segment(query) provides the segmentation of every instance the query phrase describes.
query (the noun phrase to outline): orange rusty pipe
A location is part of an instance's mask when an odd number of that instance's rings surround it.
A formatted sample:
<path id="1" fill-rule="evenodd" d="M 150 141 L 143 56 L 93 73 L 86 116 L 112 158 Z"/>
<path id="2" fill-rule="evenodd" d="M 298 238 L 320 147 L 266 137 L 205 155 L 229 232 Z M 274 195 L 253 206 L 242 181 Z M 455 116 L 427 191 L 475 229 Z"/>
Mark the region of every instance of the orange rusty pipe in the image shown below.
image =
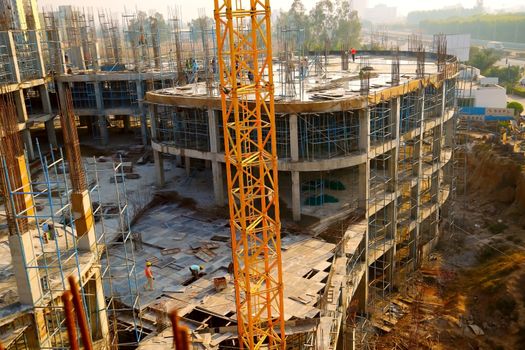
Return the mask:
<path id="1" fill-rule="evenodd" d="M 173 310 L 170 314 L 170 318 L 172 325 L 172 329 L 174 340 L 174 348 L 178 350 L 183 349 L 182 347 L 181 338 L 179 333 L 179 329 L 178 320 L 177 310 Z"/>
<path id="2" fill-rule="evenodd" d="M 188 340 L 189 334 L 189 330 L 188 328 L 184 326 L 180 326 L 179 329 L 180 334 L 179 335 L 181 346 L 180 350 L 188 350 L 190 349 L 189 344 L 189 338 Z M 179 350 L 179 348 L 176 349 Z"/>
<path id="3" fill-rule="evenodd" d="M 69 276 L 68 280 L 70 285 L 71 292 L 73 297 L 73 303 L 75 308 L 77 319 L 78 325 L 79 325 L 82 342 L 85 350 L 93 350 L 89 329 L 87 322 L 81 298 L 80 296 L 79 287 L 74 276 Z"/>
<path id="4" fill-rule="evenodd" d="M 73 298 L 71 291 L 66 290 L 61 297 L 64 305 L 67 331 L 69 342 L 70 349 L 75 350 L 79 350 L 74 313 L 72 300 Z M 0 347 L 0 350 L 4 348 Z"/>

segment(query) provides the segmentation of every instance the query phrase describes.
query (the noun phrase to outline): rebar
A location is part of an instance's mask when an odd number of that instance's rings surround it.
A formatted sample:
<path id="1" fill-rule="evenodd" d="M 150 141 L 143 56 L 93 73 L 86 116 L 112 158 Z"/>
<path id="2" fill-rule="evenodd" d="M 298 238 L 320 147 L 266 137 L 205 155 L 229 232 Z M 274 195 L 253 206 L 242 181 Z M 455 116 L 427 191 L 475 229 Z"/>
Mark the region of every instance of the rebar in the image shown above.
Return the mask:
<path id="1" fill-rule="evenodd" d="M 87 190 L 87 183 L 80 151 L 80 146 L 76 127 L 71 90 L 67 87 L 65 93 L 65 98 L 66 100 L 61 107 L 60 121 L 62 126 L 64 142 L 64 146 L 66 153 L 66 157 L 68 161 L 73 192 L 81 193 Z"/>
<path id="2" fill-rule="evenodd" d="M 18 190 L 23 189 L 24 185 L 21 176 L 21 166 L 25 166 L 18 162 L 20 157 L 24 157 L 24 152 L 18 128 L 16 107 L 12 95 L 5 91 L 1 91 L 0 95 L 0 128 L 1 132 L 0 145 L 0 154 L 3 158 L 0 167 L 3 173 L 0 177 L 1 180 L 2 194 L 4 198 L 6 214 L 10 235 L 21 234 L 27 232 L 28 228 L 28 221 L 27 217 L 21 217 L 17 219 L 17 214 L 28 210 L 24 195 L 17 195 L 11 196 L 12 190 Z M 13 201 L 10 206 L 11 200 Z"/>

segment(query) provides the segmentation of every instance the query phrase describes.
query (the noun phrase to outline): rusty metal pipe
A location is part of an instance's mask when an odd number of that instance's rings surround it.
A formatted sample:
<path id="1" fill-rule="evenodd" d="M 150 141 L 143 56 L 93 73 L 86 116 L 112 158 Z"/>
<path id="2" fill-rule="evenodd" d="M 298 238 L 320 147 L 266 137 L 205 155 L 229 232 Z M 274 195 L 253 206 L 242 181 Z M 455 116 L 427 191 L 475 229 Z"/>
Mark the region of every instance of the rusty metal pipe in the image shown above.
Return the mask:
<path id="1" fill-rule="evenodd" d="M 86 318 L 80 294 L 79 287 L 74 276 L 69 276 L 68 280 L 69 282 L 72 295 L 73 303 L 75 308 L 77 319 L 78 324 L 80 329 L 80 333 L 84 349 L 87 350 L 93 350 L 93 346 L 91 340 L 89 329 Z"/>
<path id="2" fill-rule="evenodd" d="M 70 349 L 75 350 L 79 350 L 79 346 L 77 338 L 75 319 L 72 300 L 73 298 L 71 291 L 66 290 L 61 297 L 64 305 L 67 331 L 69 342 Z M 4 350 L 3 349 L 0 345 L 0 350 Z"/>

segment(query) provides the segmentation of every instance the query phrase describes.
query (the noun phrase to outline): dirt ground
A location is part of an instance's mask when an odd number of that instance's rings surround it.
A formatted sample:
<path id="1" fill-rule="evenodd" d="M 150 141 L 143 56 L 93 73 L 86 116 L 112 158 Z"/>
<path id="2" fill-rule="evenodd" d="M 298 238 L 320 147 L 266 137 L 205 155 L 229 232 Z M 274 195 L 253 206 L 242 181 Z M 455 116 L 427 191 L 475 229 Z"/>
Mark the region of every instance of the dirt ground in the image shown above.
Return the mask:
<path id="1" fill-rule="evenodd" d="M 454 229 L 446 229 L 448 222 L 443 220 L 443 235 L 438 247 L 418 272 L 413 274 L 403 290 L 393 296 L 405 305 L 405 314 L 399 317 L 389 332 L 379 332 L 373 343 L 376 349 L 525 349 L 525 161 L 521 155 L 513 154 L 507 147 L 480 140 L 473 145 L 468 155 L 466 196 L 460 187 L 456 203 Z"/>

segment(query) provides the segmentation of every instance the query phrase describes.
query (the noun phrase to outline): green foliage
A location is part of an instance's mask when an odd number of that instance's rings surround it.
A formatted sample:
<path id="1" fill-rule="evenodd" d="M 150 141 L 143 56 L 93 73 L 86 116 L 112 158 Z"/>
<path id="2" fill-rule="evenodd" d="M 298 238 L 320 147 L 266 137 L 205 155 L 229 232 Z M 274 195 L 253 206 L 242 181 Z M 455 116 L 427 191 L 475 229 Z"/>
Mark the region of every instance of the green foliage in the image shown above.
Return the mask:
<path id="1" fill-rule="evenodd" d="M 524 110 L 524 108 L 522 104 L 516 101 L 512 101 L 507 103 L 507 108 L 511 109 L 511 108 L 515 110 L 515 115 L 519 116 Z"/>
<path id="2" fill-rule="evenodd" d="M 521 97 L 525 97 L 525 87 L 520 86 L 516 85 L 518 86 L 514 86 L 513 90 L 513 94 Z"/>
<path id="3" fill-rule="evenodd" d="M 481 70 L 482 74 L 484 74 L 483 72 L 489 68 L 499 60 L 503 57 L 503 54 L 499 51 L 492 49 L 481 49 L 477 47 L 471 47 L 470 52 L 470 59 L 467 64 L 473 66 Z"/>
<path id="4" fill-rule="evenodd" d="M 521 71 L 520 67 L 516 66 L 500 67 L 495 67 L 493 66 L 483 71 L 482 74 L 488 77 L 497 77 L 499 80 L 499 84 L 507 87 L 507 92 L 509 92 L 512 87 L 516 85 L 519 80 L 521 76 Z"/>
<path id="5" fill-rule="evenodd" d="M 444 19 L 431 19 L 420 21 L 420 28 L 429 33 L 444 32 L 442 31 L 464 34 L 471 34 L 473 38 L 477 39 L 501 41 L 525 43 L 525 37 L 522 32 L 525 32 L 525 13 L 505 13 L 501 14 L 480 14 L 462 18 L 456 17 Z"/>
<path id="6" fill-rule="evenodd" d="M 344 48 L 358 47 L 361 27 L 356 10 L 352 12 L 350 1 L 346 0 L 324 0 L 318 1 L 308 14 L 301 0 L 294 0 L 289 11 L 281 12 L 277 18 L 273 25 L 274 37 L 280 38 L 282 28 L 289 28 L 295 31 L 300 30 L 304 35 L 301 40 L 304 40 L 304 50 L 336 50 Z"/>

